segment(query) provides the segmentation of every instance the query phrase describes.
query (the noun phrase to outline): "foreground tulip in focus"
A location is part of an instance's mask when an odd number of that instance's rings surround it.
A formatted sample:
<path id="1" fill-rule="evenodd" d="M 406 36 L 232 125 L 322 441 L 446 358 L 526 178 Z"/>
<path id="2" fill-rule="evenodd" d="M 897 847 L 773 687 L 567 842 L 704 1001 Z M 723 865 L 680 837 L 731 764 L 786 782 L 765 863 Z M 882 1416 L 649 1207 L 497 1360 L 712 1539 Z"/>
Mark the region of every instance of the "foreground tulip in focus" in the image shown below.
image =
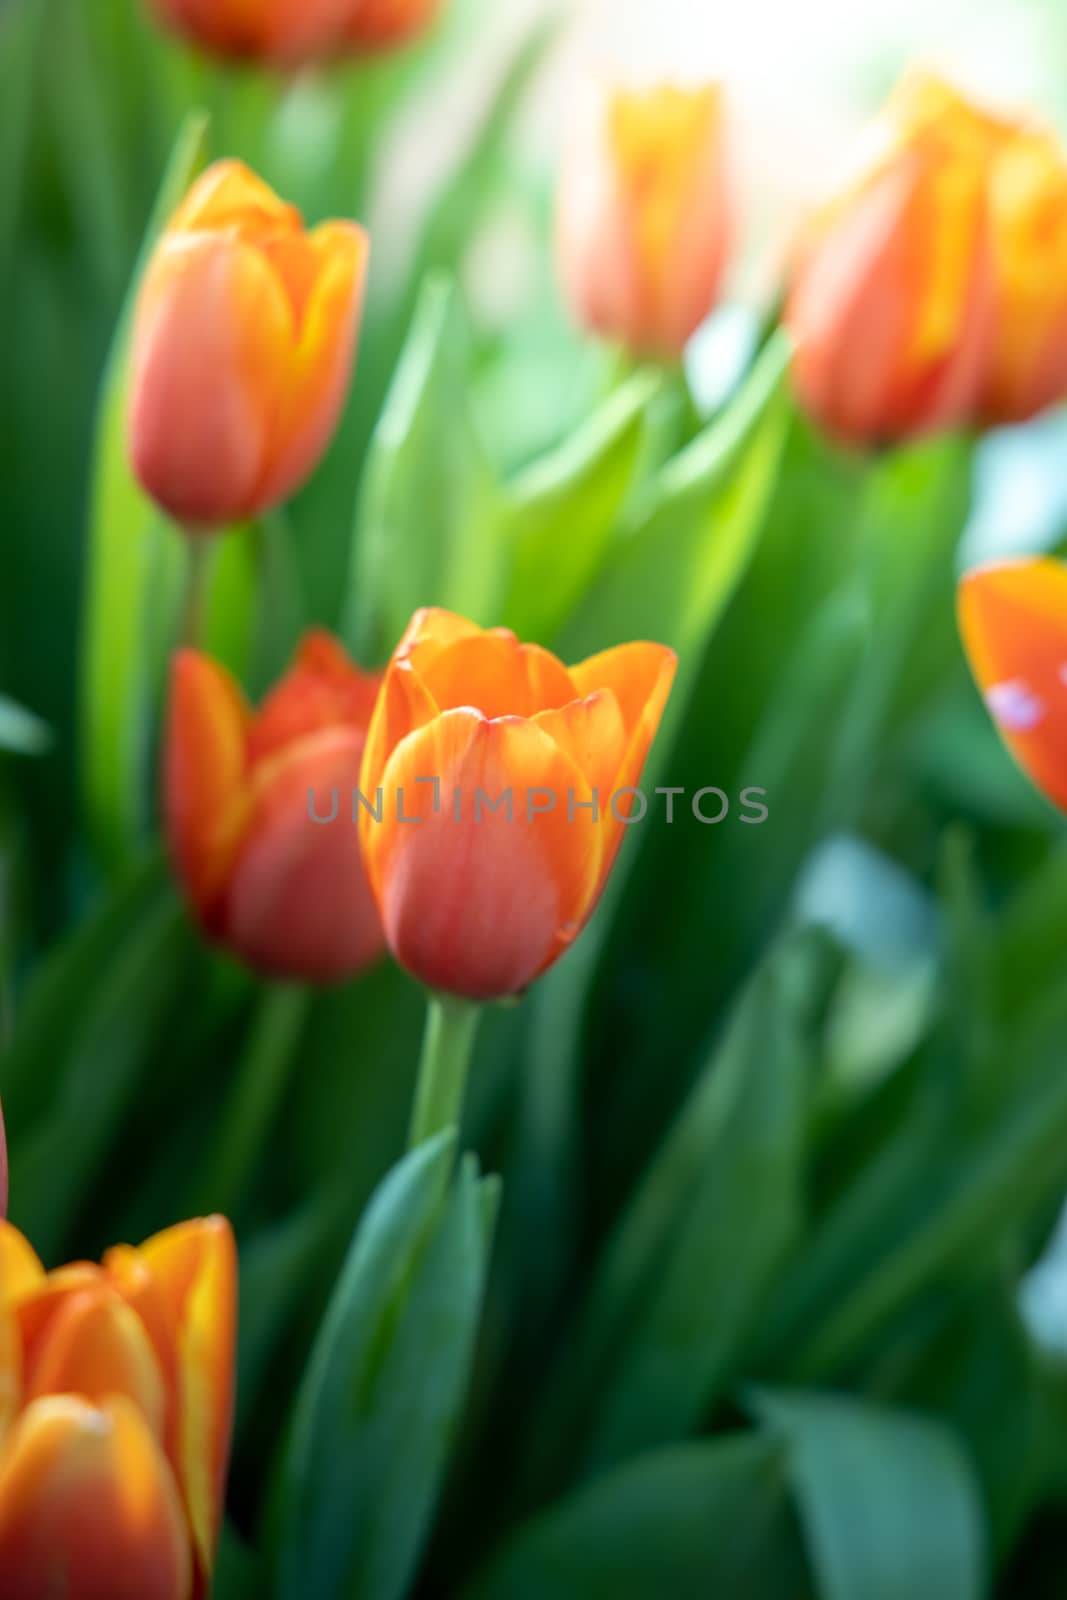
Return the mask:
<path id="1" fill-rule="evenodd" d="M 212 56 L 291 67 L 327 56 L 337 39 L 352 0 L 151 0 L 151 8 L 162 23 Z"/>
<path id="2" fill-rule="evenodd" d="M 562 282 L 575 316 L 587 328 L 642 355 L 675 360 L 714 306 L 721 284 L 730 232 L 723 141 L 721 94 L 717 87 L 630 89 L 591 81 L 578 101 L 565 150 L 557 218 L 557 251 Z"/>
<path id="3" fill-rule="evenodd" d="M 799 247 L 786 317 L 796 343 L 795 380 L 803 404 L 828 431 L 849 442 L 878 443 L 965 424 L 1021 421 L 1067 393 L 1067 163 L 1055 138 L 1034 125 L 989 114 L 934 76 L 914 71 L 901 83 L 869 135 L 859 170 L 812 220 Z"/>
<path id="4" fill-rule="evenodd" d="M 514 994 L 553 964 L 584 927 L 603 889 L 636 801 L 623 793 L 637 784 L 666 702 L 676 667 L 673 651 L 652 643 L 626 643 L 568 669 L 551 652 L 520 642 L 507 629 L 484 630 L 444 610 L 417 612 L 390 662 L 367 740 L 359 789 L 365 801 L 360 825 L 367 868 L 390 947 L 399 961 L 431 989 L 482 1001 Z M 380 790 L 381 821 L 370 812 Z"/>
<path id="5" fill-rule="evenodd" d="M 1051 802 L 1067 812 L 1067 567 L 1058 561 L 1042 558 L 1005 561 L 977 568 L 966 575 L 960 583 L 959 608 L 961 634 L 975 679 L 998 729 L 1017 762 Z"/>
<path id="6" fill-rule="evenodd" d="M 166 830 L 176 869 L 189 901 L 206 932 L 263 973 L 318 982 L 341 981 L 370 964 L 383 948 L 380 926 L 363 867 L 351 803 L 380 679 L 357 669 L 330 634 L 314 630 L 306 635 L 287 674 L 253 713 L 232 677 L 210 657 L 192 650 L 180 650 L 173 661 L 165 761 L 164 794 Z M 338 810 L 333 821 L 316 821 L 311 812 L 328 819 L 332 806 Z"/>
<path id="7" fill-rule="evenodd" d="M 257 515 L 291 496 L 316 466 L 332 436 L 349 387 L 362 304 L 368 249 L 365 233 L 355 223 L 335 221 L 306 232 L 299 214 L 238 161 L 221 161 L 201 175 L 169 223 L 151 259 L 140 292 L 134 329 L 128 426 L 131 461 L 143 487 L 169 515 L 194 534 Z"/>
<path id="8" fill-rule="evenodd" d="M 47 1274 L 22 1234 L 0 1220 L 0 1595 L 5 1600 L 188 1600 L 207 1593 L 220 1524 L 231 1428 L 236 1307 L 236 1255 L 229 1223 L 217 1217 L 180 1224 L 135 1247 L 110 1249 L 100 1266 L 78 1262 Z"/>

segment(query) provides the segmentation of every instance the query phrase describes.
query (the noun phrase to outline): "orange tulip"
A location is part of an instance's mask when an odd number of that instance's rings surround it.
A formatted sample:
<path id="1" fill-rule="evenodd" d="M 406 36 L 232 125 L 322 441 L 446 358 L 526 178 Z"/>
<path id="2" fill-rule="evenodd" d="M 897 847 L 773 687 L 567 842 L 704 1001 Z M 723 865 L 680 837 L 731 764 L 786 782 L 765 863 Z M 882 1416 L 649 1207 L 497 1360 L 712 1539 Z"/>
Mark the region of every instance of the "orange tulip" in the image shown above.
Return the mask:
<path id="1" fill-rule="evenodd" d="M 972 570 L 960 581 L 959 610 L 961 633 L 974 677 L 1005 743 L 1028 776 L 1054 804 L 1067 812 L 1067 567 L 1052 559 L 1026 558 L 995 563 Z"/>
<path id="2" fill-rule="evenodd" d="M 563 287 L 578 321 L 590 330 L 619 341 L 639 353 L 673 360 L 715 305 L 723 273 L 730 229 L 723 150 L 721 93 L 715 85 L 690 91 L 668 86 L 641 92 L 593 83 L 579 99 L 562 169 L 557 222 L 557 255 Z"/>
<path id="3" fill-rule="evenodd" d="M 129 440 L 133 467 L 146 492 L 194 534 L 258 514 L 291 496 L 318 463 L 333 433 L 348 390 L 361 311 L 368 248 L 365 233 L 354 223 L 330 222 L 305 233 L 300 216 L 238 161 L 216 163 L 196 182 L 164 232 L 147 269 L 138 304 L 133 339 Z"/>
<path id="4" fill-rule="evenodd" d="M 368 871 L 391 949 L 398 960 L 429 987 L 480 1000 L 517 993 L 555 961 L 580 932 L 598 900 L 636 800 L 623 795 L 637 783 L 669 693 L 677 661 L 669 649 L 650 643 L 626 644 L 568 669 L 552 654 L 501 629 L 484 631 L 445 610 L 417 612 L 390 662 L 367 739 L 360 784 L 360 828 Z"/>
<path id="5" fill-rule="evenodd" d="M 244 59 L 291 66 L 329 56 L 340 35 L 348 0 L 152 0 L 153 9 L 163 23 L 210 54 L 229 59 Z"/>
<path id="6" fill-rule="evenodd" d="M 349 0 L 349 14 L 344 36 L 347 43 L 360 51 L 388 50 L 409 42 L 425 33 L 435 20 L 441 8 L 442 0 L 354 0 Z"/>
<path id="7" fill-rule="evenodd" d="M 1067 395 L 1067 160 L 1057 139 L 1040 128 L 1003 123 L 1001 143 L 992 174 L 992 217 L 996 290 L 995 338 L 980 400 L 980 418 L 987 423 L 1017 422 L 1030 417 Z"/>
<path id="8" fill-rule="evenodd" d="M 785 316 L 795 342 L 794 380 L 802 403 L 825 428 L 846 441 L 881 442 L 958 424 L 972 417 L 991 348 L 994 294 L 987 177 L 998 127 L 937 79 L 913 74 L 898 88 L 871 134 L 869 157 L 856 178 L 811 221 L 799 253 Z"/>
<path id="9" fill-rule="evenodd" d="M 172 1227 L 137 1248 L 117 1246 L 99 1266 L 80 1262 L 47 1274 L 23 1236 L 8 1222 L 0 1221 L 0 1598 L 11 1600 L 191 1600 L 208 1590 L 221 1518 L 231 1428 L 236 1307 L 236 1251 L 228 1222 L 217 1216 Z"/>
<path id="10" fill-rule="evenodd" d="M 348 978 L 375 960 L 383 948 L 382 933 L 364 869 L 350 807 L 380 678 L 358 671 L 329 633 L 307 633 L 287 674 L 253 715 L 231 676 L 209 657 L 188 649 L 174 658 L 165 768 L 166 827 L 176 868 L 188 898 L 206 932 L 264 973 L 327 983 Z"/>

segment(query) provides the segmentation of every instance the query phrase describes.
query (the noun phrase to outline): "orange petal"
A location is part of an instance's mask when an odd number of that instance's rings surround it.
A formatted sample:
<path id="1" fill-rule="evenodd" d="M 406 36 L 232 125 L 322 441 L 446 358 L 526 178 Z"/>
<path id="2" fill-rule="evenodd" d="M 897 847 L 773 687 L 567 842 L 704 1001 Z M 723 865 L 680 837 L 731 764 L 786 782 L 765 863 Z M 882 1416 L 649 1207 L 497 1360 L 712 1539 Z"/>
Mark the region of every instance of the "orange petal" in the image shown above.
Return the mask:
<path id="1" fill-rule="evenodd" d="M 604 689 L 558 709 L 540 712 L 532 719 L 573 761 L 584 777 L 589 788 L 596 791 L 600 807 L 606 808 L 626 750 L 627 736 L 618 701 L 612 690 Z"/>
<path id="2" fill-rule="evenodd" d="M 262 486 L 273 469 L 277 419 L 288 402 L 284 391 L 294 357 L 294 315 L 282 281 L 263 253 L 233 232 L 166 234 L 152 257 L 140 294 L 134 329 L 128 429 L 132 462 L 143 487 L 178 521 L 212 528 L 247 517 L 263 507 Z"/>
<path id="3" fill-rule="evenodd" d="M 446 647 L 461 639 L 479 637 L 484 630 L 457 614 L 435 606 L 416 611 L 393 653 L 393 661 L 407 661 L 420 673 Z"/>
<path id="4" fill-rule="evenodd" d="M 270 429 L 264 472 L 255 495 L 255 509 L 262 509 L 286 499 L 315 467 L 333 434 L 349 388 L 364 295 L 369 245 L 365 232 L 354 223 L 327 223 L 301 240 L 301 255 L 312 260 L 301 264 L 295 337 Z"/>
<path id="5" fill-rule="evenodd" d="M 45 1269 L 26 1239 L 14 1225 L 4 1219 L 0 1219 L 0 1304 L 15 1304 L 45 1280 Z"/>
<path id="6" fill-rule="evenodd" d="M 36 1342 L 33 1357 L 24 1374 L 25 1396 L 29 1400 L 49 1393 L 75 1392 L 92 1401 L 102 1401 L 110 1394 L 124 1394 L 138 1407 L 156 1438 L 163 1440 L 165 1405 L 163 1381 L 148 1335 L 136 1314 L 102 1278 L 92 1286 L 63 1299 L 43 1336 Z"/>
<path id="7" fill-rule="evenodd" d="M 385 817 L 381 825 L 367 820 L 362 829 L 366 859 L 391 947 L 398 960 L 430 987 L 482 1000 L 514 993 L 561 953 L 581 928 L 598 874 L 601 832 L 588 810 L 571 810 L 571 802 L 588 801 L 589 786 L 573 760 L 534 723 L 513 717 L 491 722 L 473 710 L 450 710 L 408 736 L 390 758 L 384 777 Z M 500 802 L 511 790 L 511 819 L 505 808 L 489 811 L 488 803 Z M 438 811 L 432 784 L 415 782 L 420 776 L 439 779 Z M 455 821 L 455 791 L 459 791 L 460 821 Z M 401 815 L 421 820 L 403 823 Z"/>
<path id="8" fill-rule="evenodd" d="M 178 1474 L 202 1571 L 211 1572 L 221 1517 L 232 1425 L 236 1323 L 237 1259 L 232 1230 L 224 1217 L 211 1217 L 178 1224 L 146 1241 L 139 1249 L 146 1266 L 160 1287 L 175 1332 L 179 1364 L 180 1416 Z"/>
<path id="9" fill-rule="evenodd" d="M 365 673 L 355 666 L 334 636 L 322 628 L 308 631 L 301 641 L 292 665 L 255 713 L 249 729 L 248 760 L 254 766 L 266 756 L 277 753 L 295 741 L 328 728 L 351 727 L 364 733 L 369 725 L 381 683 L 381 673 Z"/>
<path id="10" fill-rule="evenodd" d="M 208 167 L 193 184 L 168 223 L 168 232 L 197 231 L 228 229 L 257 233 L 281 229 L 299 233 L 302 225 L 299 210 L 284 201 L 246 165 L 237 159 L 228 158 L 217 161 Z"/>
<path id="11" fill-rule="evenodd" d="M 98 1408 L 69 1393 L 37 1399 L 20 1415 L 0 1449 L 0 1593 L 16 1600 L 190 1600 L 192 1578 L 188 1537 L 173 1477 L 139 1411 L 125 1397 L 115 1396 Z"/>
<path id="12" fill-rule="evenodd" d="M 380 922 L 365 872 L 353 804 L 365 739 L 360 728 L 337 726 L 295 742 L 255 770 L 249 819 L 228 883 L 222 932 L 228 944 L 259 970 L 272 975 L 324 983 L 347 980 L 379 957 L 384 945 Z"/>
<path id="13" fill-rule="evenodd" d="M 539 711 L 562 707 L 577 697 L 575 686 L 565 667 L 553 654 L 536 645 L 522 644 L 507 630 L 499 629 L 460 639 L 446 646 L 419 667 L 421 679 L 441 711 L 471 706 L 487 717 L 532 717 Z"/>
<path id="14" fill-rule="evenodd" d="M 229 674 L 210 658 L 193 650 L 181 650 L 173 657 L 165 754 L 164 805 L 168 840 L 176 866 L 192 904 L 209 926 L 213 926 L 224 883 L 236 852 L 247 813 L 245 786 L 248 710 L 242 694 Z"/>
<path id="15" fill-rule="evenodd" d="M 1067 810 L 1067 567 L 1052 559 L 1026 559 L 983 566 L 965 575 L 959 587 L 959 614 L 962 636 L 974 675 L 1004 742 L 1035 784 L 1060 808 Z"/>
<path id="16" fill-rule="evenodd" d="M 376 793 L 381 784 L 386 765 L 393 751 L 404 738 L 436 717 L 439 709 L 411 661 L 397 654 L 388 666 L 369 727 L 358 785 L 370 804 L 374 806 Z"/>

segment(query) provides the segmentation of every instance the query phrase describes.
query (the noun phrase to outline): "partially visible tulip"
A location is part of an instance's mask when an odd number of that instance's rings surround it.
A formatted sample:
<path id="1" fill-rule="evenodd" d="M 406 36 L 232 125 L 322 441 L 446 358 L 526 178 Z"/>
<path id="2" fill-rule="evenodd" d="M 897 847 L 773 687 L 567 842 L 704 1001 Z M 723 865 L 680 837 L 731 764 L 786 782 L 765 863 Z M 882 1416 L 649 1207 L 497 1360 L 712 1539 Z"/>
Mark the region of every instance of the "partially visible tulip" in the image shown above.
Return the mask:
<path id="1" fill-rule="evenodd" d="M 638 354 L 675 360 L 718 300 L 731 226 L 724 160 L 721 92 L 714 84 L 693 90 L 664 86 L 648 90 L 628 89 L 593 82 L 579 99 L 563 160 L 557 218 L 557 254 L 562 284 L 577 320 L 590 330 L 620 342 Z"/>
<path id="2" fill-rule="evenodd" d="M 964 576 L 959 587 L 959 617 L 962 637 L 974 676 L 1004 742 L 1035 785 L 1058 807 L 1067 812 L 1067 566 L 1048 558 L 1028 558 L 999 562 L 977 568 Z"/>
<path id="3" fill-rule="evenodd" d="M 996 288 L 995 340 L 979 403 L 981 421 L 994 424 L 1023 421 L 1067 395 L 1067 160 L 1058 139 L 1040 128 L 1006 123 L 992 174 L 992 218 Z"/>
<path id="4" fill-rule="evenodd" d="M 151 0 L 152 9 L 163 23 L 211 55 L 232 59 L 291 66 L 327 57 L 338 40 L 350 0 Z"/>
<path id="5" fill-rule="evenodd" d="M 299 214 L 238 161 L 221 161 L 200 176 L 170 222 L 152 256 L 140 292 L 133 335 L 129 441 L 133 466 L 144 489 L 192 534 L 261 513 L 292 495 L 316 466 L 332 436 L 350 383 L 363 296 L 368 247 L 365 232 L 352 222 L 328 222 L 306 233 Z"/>
<path id="6" fill-rule="evenodd" d="M 361 832 L 367 867 L 390 947 L 397 959 L 429 988 L 481 1001 L 517 993 L 554 963 L 584 927 L 603 889 L 636 799 L 631 796 L 660 721 L 677 665 L 673 651 L 652 643 L 626 643 L 568 669 L 553 655 L 501 628 L 485 631 L 444 610 L 417 612 L 389 664 L 367 740 L 361 778 Z"/>
<path id="7" fill-rule="evenodd" d="M 795 342 L 794 381 L 803 406 L 831 433 L 850 442 L 879 443 L 956 425 L 972 417 L 991 350 L 994 304 L 988 178 L 999 127 L 937 79 L 914 73 L 899 86 L 872 131 L 859 174 L 810 222 L 798 254 L 785 317 Z"/>
<path id="8" fill-rule="evenodd" d="M 331 634 L 312 630 L 305 637 L 287 674 L 254 714 L 231 676 L 211 658 L 193 650 L 179 651 L 173 661 L 166 747 L 164 795 L 167 833 L 177 872 L 189 901 L 206 932 L 260 971 L 277 976 L 327 983 L 346 979 L 376 960 L 383 947 L 381 928 L 367 882 L 351 807 L 380 678 L 356 669 Z"/>
<path id="9" fill-rule="evenodd" d="M 228 1222 L 215 1216 L 170 1227 L 138 1248 L 120 1246 L 108 1252 L 101 1266 L 81 1262 L 46 1273 L 25 1239 L 12 1225 L 0 1220 L 0 1598 L 11 1600 L 192 1600 L 208 1592 L 220 1524 L 231 1429 L 236 1312 L 236 1251 Z"/>
<path id="10" fill-rule="evenodd" d="M 408 43 L 425 33 L 434 22 L 442 7 L 442 0 L 353 0 L 348 0 L 348 18 L 344 32 L 345 44 L 362 52 L 392 49 Z"/>

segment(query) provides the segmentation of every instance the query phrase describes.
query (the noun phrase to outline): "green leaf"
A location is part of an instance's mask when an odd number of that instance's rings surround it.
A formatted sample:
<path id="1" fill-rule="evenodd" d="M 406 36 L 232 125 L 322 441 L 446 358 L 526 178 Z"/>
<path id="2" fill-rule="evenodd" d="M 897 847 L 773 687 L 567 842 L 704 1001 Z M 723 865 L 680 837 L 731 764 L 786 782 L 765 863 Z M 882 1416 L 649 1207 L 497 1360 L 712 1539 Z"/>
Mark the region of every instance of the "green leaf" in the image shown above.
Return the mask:
<path id="1" fill-rule="evenodd" d="M 986 1542 L 980 1501 L 970 1465 L 950 1431 L 938 1424 L 841 1397 L 787 1392 L 757 1391 L 752 1407 L 789 1445 L 792 1477 L 822 1600 L 912 1600 L 921 1595 L 937 1596 L 939 1600 L 979 1600 L 985 1591 Z"/>
<path id="2" fill-rule="evenodd" d="M 554 451 L 525 470 L 510 488 L 513 501 L 503 535 L 511 545 L 511 573 L 500 619 L 522 638 L 546 642 L 554 638 L 600 569 L 632 485 L 645 431 L 647 408 L 661 381 L 657 373 L 639 372 L 611 395 L 583 426 Z"/>
<path id="3" fill-rule="evenodd" d="M 446 1194 L 454 1140 L 447 1133 L 407 1155 L 377 1190 L 360 1225 L 321 1330 L 298 1398 L 292 1440 L 283 1472 L 278 1593 L 290 1600 L 312 1593 L 327 1600 L 398 1600 L 411 1581 L 438 1495 L 466 1389 L 486 1270 L 486 1203 L 473 1161 L 467 1159 Z"/>
<path id="4" fill-rule="evenodd" d="M 681 1600 L 803 1600 L 810 1592 L 785 1493 L 785 1455 L 777 1441 L 747 1434 L 650 1453 L 604 1476 L 518 1529 L 465 1593 L 465 1600 L 648 1600 L 655 1595 Z"/>
<path id="5" fill-rule="evenodd" d="M 465 402 L 469 362 L 467 333 L 454 286 L 441 276 L 426 283 L 410 334 L 369 452 L 355 530 L 346 630 L 362 660 L 387 654 L 419 606 L 442 605 L 487 624 L 495 621 L 504 575 L 505 550 L 499 531 L 500 493 Z"/>
<path id="6" fill-rule="evenodd" d="M 595 1412 L 585 1458 L 596 1468 L 633 1452 L 679 1438 L 694 1430 L 742 1356 L 746 1337 L 781 1260 L 795 1239 L 801 1221 L 806 1059 L 796 995 L 788 981 L 799 948 L 787 946 L 749 988 L 610 1241 L 594 1280 L 570 1358 L 567 1389 L 571 1405 L 594 1402 Z M 564 1427 L 558 1423 L 542 1431 L 545 1442 Z"/>
<path id="7" fill-rule="evenodd" d="M 0 751 L 31 756 L 44 754 L 52 745 L 52 733 L 47 724 L 6 695 L 0 694 Z"/>
<path id="8" fill-rule="evenodd" d="M 177 539 L 133 479 L 126 453 L 126 414 L 129 349 L 134 308 L 142 271 L 159 233 L 206 159 L 207 124 L 202 114 L 189 115 L 171 156 L 114 340 L 103 381 L 96 424 L 88 558 L 88 582 L 83 641 L 82 761 L 85 797 L 92 834 L 103 859 L 113 864 L 127 858 L 144 833 L 149 792 L 147 773 L 152 713 L 160 666 L 160 629 L 165 640 L 179 585 L 180 549 Z"/>

